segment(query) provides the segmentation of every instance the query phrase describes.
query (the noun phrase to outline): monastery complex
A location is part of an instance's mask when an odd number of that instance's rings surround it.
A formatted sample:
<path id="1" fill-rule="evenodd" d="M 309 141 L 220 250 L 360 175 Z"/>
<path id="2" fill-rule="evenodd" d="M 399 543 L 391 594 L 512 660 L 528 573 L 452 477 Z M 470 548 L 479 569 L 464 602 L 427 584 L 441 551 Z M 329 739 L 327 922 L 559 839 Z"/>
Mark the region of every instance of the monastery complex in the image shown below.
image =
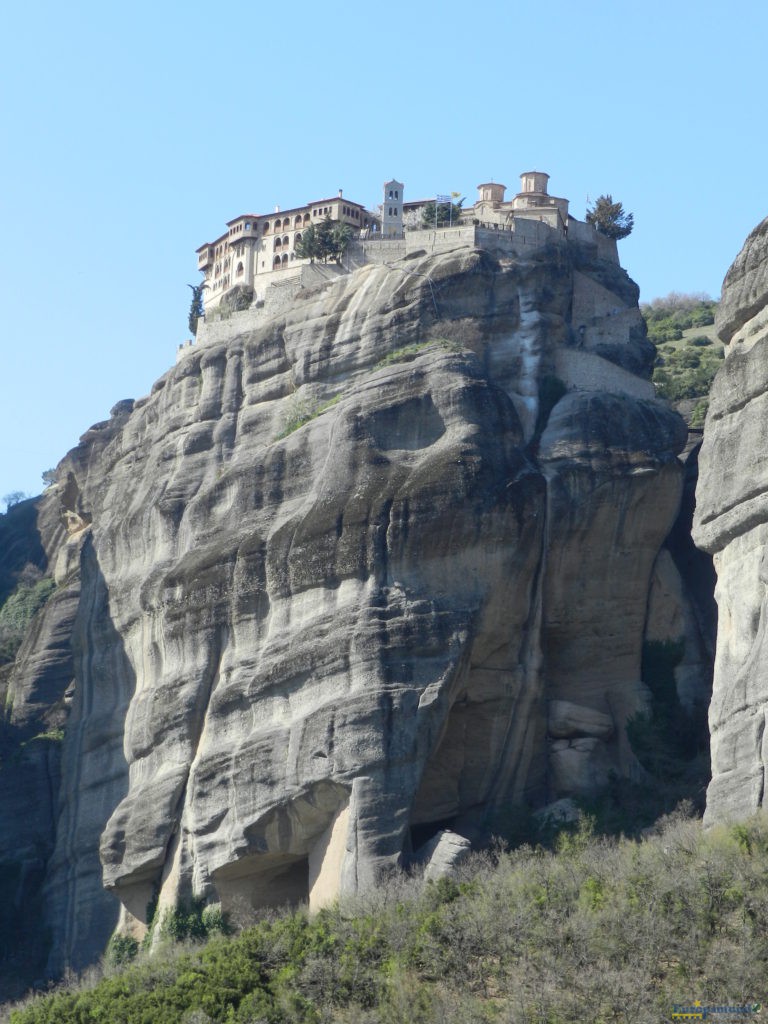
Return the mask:
<path id="1" fill-rule="evenodd" d="M 267 214 L 244 214 L 228 222 L 225 234 L 197 248 L 198 268 L 204 276 L 204 317 L 198 324 L 197 338 L 179 346 L 178 359 L 195 347 L 226 339 L 235 327 L 230 318 L 246 318 L 253 327 L 291 305 L 302 289 L 370 264 L 389 264 L 412 254 L 444 251 L 461 247 L 479 247 L 503 256 L 528 254 L 549 244 L 564 244 L 568 238 L 596 244 L 601 257 L 618 263 L 616 242 L 569 214 L 569 201 L 548 193 L 549 175 L 538 170 L 522 173 L 520 191 L 508 200 L 505 185 L 493 182 L 480 183 L 475 205 L 463 207 L 456 221 L 430 226 L 424 222 L 434 215 L 435 202 L 449 204 L 452 197 L 404 202 L 404 183 L 393 179 L 384 184 L 381 204 L 376 212 L 343 196 L 342 190 L 334 197 Z M 321 225 L 326 219 L 351 228 L 351 237 L 340 263 L 314 263 L 300 256 L 296 249 L 308 227 Z"/>
<path id="2" fill-rule="evenodd" d="M 378 212 L 368 211 L 362 204 L 345 199 L 340 189 L 336 197 L 316 200 L 303 206 L 263 215 L 245 213 L 227 223 L 227 231 L 213 242 L 205 243 L 197 249 L 198 267 L 205 279 L 204 299 L 206 311 L 214 308 L 228 290 L 238 285 L 253 289 L 258 298 L 261 290 L 258 285 L 269 282 L 277 272 L 283 277 L 309 261 L 297 257 L 296 247 L 308 225 L 318 225 L 325 219 L 349 225 L 358 241 L 402 241 L 408 232 L 423 230 L 423 209 L 435 199 L 404 203 L 404 183 L 392 180 L 383 186 L 383 201 Z M 521 175 L 521 191 L 510 200 L 505 199 L 506 185 L 491 182 L 478 185 L 479 196 L 474 206 L 463 209 L 455 228 L 470 225 L 513 231 L 516 219 L 535 220 L 564 235 L 573 221 L 568 212 L 568 200 L 550 196 L 547 189 L 549 174 L 532 170 Z"/>

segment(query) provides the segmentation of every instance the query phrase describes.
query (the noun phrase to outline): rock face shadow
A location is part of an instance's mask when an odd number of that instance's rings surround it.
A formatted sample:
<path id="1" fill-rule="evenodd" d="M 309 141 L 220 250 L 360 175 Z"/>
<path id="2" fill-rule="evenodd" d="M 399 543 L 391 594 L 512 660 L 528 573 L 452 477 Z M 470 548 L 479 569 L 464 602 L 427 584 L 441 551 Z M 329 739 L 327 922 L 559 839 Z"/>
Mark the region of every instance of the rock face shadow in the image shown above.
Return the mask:
<path id="1" fill-rule="evenodd" d="M 102 954 L 119 918 L 120 902 L 104 888 L 98 844 L 106 821 L 129 788 L 129 768 L 122 745 L 125 719 L 136 688 L 136 676 L 111 615 L 109 590 L 99 565 L 91 536 L 86 539 L 81 549 L 81 594 L 72 634 L 76 682 L 74 698 L 66 730 L 55 847 L 48 869 L 44 897 L 53 940 L 48 972 L 55 976 L 66 967 L 79 971 Z"/>

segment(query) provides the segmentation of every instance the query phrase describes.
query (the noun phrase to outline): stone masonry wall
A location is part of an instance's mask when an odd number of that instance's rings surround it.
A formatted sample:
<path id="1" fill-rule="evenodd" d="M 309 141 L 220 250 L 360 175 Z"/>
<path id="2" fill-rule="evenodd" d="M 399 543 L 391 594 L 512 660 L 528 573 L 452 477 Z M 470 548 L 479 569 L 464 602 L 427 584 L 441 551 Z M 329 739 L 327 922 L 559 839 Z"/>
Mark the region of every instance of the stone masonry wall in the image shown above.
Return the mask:
<path id="1" fill-rule="evenodd" d="M 562 236 L 544 222 L 518 217 L 510 229 L 497 229 L 467 224 L 439 229 L 409 230 L 403 239 L 377 239 L 355 240 L 349 247 L 342 265 L 304 264 L 289 278 L 268 283 L 262 300 L 247 310 L 235 313 L 225 320 L 208 320 L 200 323 L 196 342 L 188 341 L 178 347 L 177 361 L 204 345 L 227 341 L 237 333 L 259 327 L 268 319 L 290 308 L 299 291 L 369 264 L 389 265 L 402 258 L 423 252 L 431 254 L 458 248 L 482 248 L 499 255 L 517 255 L 528 254 L 549 243 L 562 241 Z M 569 236 L 596 244 L 599 258 L 618 263 L 616 245 L 613 240 L 602 237 L 589 225 L 571 221 Z M 610 327 L 609 334 L 618 333 L 622 342 L 626 341 L 627 325 L 617 319 Z M 600 321 L 601 329 L 605 330 L 604 310 L 594 310 L 590 319 Z"/>

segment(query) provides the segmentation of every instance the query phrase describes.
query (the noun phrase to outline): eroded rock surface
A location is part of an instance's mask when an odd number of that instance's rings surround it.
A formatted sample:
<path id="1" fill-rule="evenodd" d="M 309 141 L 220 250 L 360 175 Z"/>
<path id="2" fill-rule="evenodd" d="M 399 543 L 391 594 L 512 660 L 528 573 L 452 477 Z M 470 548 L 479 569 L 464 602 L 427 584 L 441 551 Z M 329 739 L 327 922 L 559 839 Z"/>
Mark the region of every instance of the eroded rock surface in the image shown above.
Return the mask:
<path id="1" fill-rule="evenodd" d="M 713 778 L 708 792 L 707 813 L 708 820 L 738 819 L 748 815 L 765 804 L 765 768 L 768 756 L 764 731 L 768 704 L 764 665 L 768 650 L 766 634 L 766 542 L 768 538 L 768 460 L 766 456 L 766 425 L 768 421 L 768 218 L 752 232 L 725 278 L 717 325 L 720 336 L 727 348 L 724 364 L 714 381 L 701 456 L 694 538 L 701 547 L 715 555 L 719 620 L 713 696 L 710 712 Z"/>
<path id="2" fill-rule="evenodd" d="M 594 793 L 611 775 L 640 776 L 623 726 L 648 700 L 639 665 L 652 571 L 679 503 L 685 424 L 653 395 L 635 287 L 620 268 L 583 244 L 502 260 L 467 249 L 362 270 L 305 294 L 290 311 L 255 329 L 233 327 L 230 340 L 190 352 L 141 402 L 122 403 L 65 458 L 43 504 L 67 529 L 49 543 L 49 560 L 76 599 L 71 625 L 75 687 L 64 747 L 55 850 L 47 867 L 46 898 L 54 935 L 54 964 L 81 964 L 100 952 L 120 910 L 120 928 L 141 935 L 154 897 L 161 909 L 192 893 L 233 910 L 308 898 L 312 906 L 374 882 L 442 829 L 472 839 L 499 807 Z"/>

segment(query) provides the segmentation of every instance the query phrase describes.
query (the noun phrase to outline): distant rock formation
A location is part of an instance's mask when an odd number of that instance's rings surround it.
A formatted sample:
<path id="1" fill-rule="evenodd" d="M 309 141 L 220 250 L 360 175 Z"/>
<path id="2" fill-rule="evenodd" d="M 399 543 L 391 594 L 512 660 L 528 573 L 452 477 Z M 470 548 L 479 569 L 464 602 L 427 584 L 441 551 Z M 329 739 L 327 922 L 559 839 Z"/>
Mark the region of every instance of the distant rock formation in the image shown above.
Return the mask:
<path id="1" fill-rule="evenodd" d="M 751 233 L 725 278 L 717 321 L 718 334 L 727 347 L 725 362 L 713 384 L 701 455 L 694 538 L 698 545 L 715 556 L 719 618 L 716 662 L 710 718 L 713 776 L 707 799 L 707 819 L 711 821 L 743 818 L 766 804 L 765 776 L 768 751 L 765 725 L 768 706 L 765 660 L 768 655 L 765 552 L 768 541 L 768 459 L 766 455 L 766 425 L 768 421 L 768 217 Z"/>
<path id="2" fill-rule="evenodd" d="M 498 258 L 470 248 L 370 267 L 312 290 L 258 329 L 233 327 L 230 339 L 191 352 L 140 401 L 121 403 L 65 457 L 39 508 L 47 556 L 60 586 L 37 625 L 46 658 L 31 650 L 18 660 L 10 682 L 15 727 L 32 729 L 46 706 L 69 707 L 53 825 L 19 824 L 0 807 L 6 848 L 19 827 L 34 831 L 45 861 L 44 907 L 53 936 L 52 968 L 83 965 L 101 952 L 114 926 L 140 937 L 153 900 L 161 909 L 192 893 L 230 909 L 308 899 L 311 906 L 368 885 L 406 860 L 451 864 L 501 808 L 593 794 L 612 776 L 642 778 L 624 723 L 651 699 L 639 671 L 647 619 L 661 640 L 686 632 L 677 569 L 661 546 L 678 514 L 686 425 L 653 394 L 647 378 L 652 355 L 637 307 L 637 289 L 617 264 L 599 257 L 595 246 L 571 242 L 521 258 Z"/>

